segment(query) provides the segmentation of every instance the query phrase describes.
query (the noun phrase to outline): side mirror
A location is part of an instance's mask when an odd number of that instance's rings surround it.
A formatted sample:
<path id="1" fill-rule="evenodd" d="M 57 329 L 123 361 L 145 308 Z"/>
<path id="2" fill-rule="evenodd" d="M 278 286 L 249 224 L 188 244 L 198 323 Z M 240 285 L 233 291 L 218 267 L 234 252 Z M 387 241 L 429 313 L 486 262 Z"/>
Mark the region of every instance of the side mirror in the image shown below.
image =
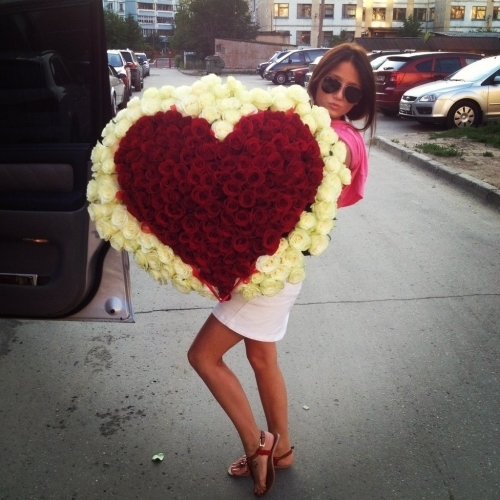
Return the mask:
<path id="1" fill-rule="evenodd" d="M 500 84 L 500 76 L 496 76 L 495 78 L 494 76 L 493 84 L 498 85 L 496 84 Z"/>

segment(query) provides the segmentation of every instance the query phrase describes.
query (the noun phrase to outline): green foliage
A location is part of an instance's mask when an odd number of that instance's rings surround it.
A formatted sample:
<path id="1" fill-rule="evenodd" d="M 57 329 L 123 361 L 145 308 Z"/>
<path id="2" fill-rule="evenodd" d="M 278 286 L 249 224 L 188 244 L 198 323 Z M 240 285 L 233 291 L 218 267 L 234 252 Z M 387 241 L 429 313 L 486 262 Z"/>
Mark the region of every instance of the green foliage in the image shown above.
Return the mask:
<path id="1" fill-rule="evenodd" d="M 329 47 L 333 47 L 338 45 L 349 41 L 350 36 L 347 32 L 346 30 L 341 30 L 340 35 L 333 35 L 329 40 L 324 42 L 329 42 L 328 45 Z"/>
<path id="2" fill-rule="evenodd" d="M 255 40 L 257 26 L 252 23 L 248 7 L 248 3 L 244 0 L 180 0 L 175 17 L 176 31 L 170 42 L 173 48 L 197 52 L 201 58 L 214 53 L 215 49 L 215 38 L 221 38 L 237 40 Z"/>
<path id="3" fill-rule="evenodd" d="M 485 151 L 483 154 L 484 157 L 494 157 L 494 154 L 493 153 L 489 151 Z"/>
<path id="4" fill-rule="evenodd" d="M 136 51 L 143 51 L 147 46 L 142 34 L 139 24 L 130 15 L 124 19 L 112 11 L 105 9 L 104 14 L 105 27 L 107 44 L 107 49 L 122 49 L 129 48 Z"/>
<path id="5" fill-rule="evenodd" d="M 423 31 L 421 23 L 418 20 L 414 19 L 411 14 L 407 19 L 405 19 L 402 27 L 398 29 L 399 36 L 406 37 L 416 37 L 421 36 Z"/>
<path id="6" fill-rule="evenodd" d="M 436 156 L 447 157 L 455 157 L 453 156 L 462 157 L 463 153 L 454 148 L 443 146 L 437 144 L 427 143 L 422 143 L 417 145 L 416 144 L 416 149 L 424 153 L 431 154 Z"/>
<path id="7" fill-rule="evenodd" d="M 447 138 L 457 138 L 457 139 L 465 137 L 477 142 L 483 143 L 496 148 L 500 148 L 500 122 L 492 122 L 487 124 L 484 126 L 480 127 L 458 128 L 430 134 L 430 139 L 436 139 L 440 137 Z"/>

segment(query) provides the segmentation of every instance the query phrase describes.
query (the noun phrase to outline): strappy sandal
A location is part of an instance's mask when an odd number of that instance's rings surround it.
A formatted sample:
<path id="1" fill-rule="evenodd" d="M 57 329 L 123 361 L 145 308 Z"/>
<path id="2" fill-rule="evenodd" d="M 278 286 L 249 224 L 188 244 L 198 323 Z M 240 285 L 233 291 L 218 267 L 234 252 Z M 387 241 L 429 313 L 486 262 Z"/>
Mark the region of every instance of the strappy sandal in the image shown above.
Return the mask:
<path id="1" fill-rule="evenodd" d="M 234 477 L 246 477 L 250 475 L 246 455 L 243 455 L 242 457 L 230 465 L 228 469 L 228 474 Z M 273 457 L 274 466 L 278 469 L 284 469 L 289 468 L 292 464 L 284 466 L 278 464 L 281 460 L 289 456 L 293 453 L 294 447 L 293 445 L 290 450 L 284 454 L 278 457 Z"/>
<path id="2" fill-rule="evenodd" d="M 254 494 L 260 498 L 268 494 L 274 483 L 275 476 L 274 459 L 274 452 L 280 437 L 279 434 L 273 434 L 274 440 L 271 449 L 265 450 L 266 435 L 265 431 L 261 431 L 260 442 L 259 447 L 253 455 L 247 458 L 248 468 L 251 475 L 254 481 Z M 267 468 L 266 476 L 266 480 L 265 484 L 266 488 L 263 493 L 255 493 L 255 479 L 254 472 L 251 465 L 252 461 L 259 456 L 268 456 L 266 470 Z"/>

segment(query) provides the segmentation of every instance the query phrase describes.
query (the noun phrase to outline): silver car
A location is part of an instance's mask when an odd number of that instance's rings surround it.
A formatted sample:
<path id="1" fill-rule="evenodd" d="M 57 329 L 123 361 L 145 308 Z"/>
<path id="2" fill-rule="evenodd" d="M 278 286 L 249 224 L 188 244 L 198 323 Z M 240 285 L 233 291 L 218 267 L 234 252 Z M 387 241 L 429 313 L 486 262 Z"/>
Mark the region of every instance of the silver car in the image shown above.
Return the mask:
<path id="1" fill-rule="evenodd" d="M 406 118 L 414 119 L 421 123 L 433 122 L 442 124 L 449 128 L 463 128 L 477 125 L 490 121 L 500 119 L 500 56 L 492 56 L 472 63 L 442 80 L 414 87 L 403 94 L 399 107 L 399 116 Z"/>

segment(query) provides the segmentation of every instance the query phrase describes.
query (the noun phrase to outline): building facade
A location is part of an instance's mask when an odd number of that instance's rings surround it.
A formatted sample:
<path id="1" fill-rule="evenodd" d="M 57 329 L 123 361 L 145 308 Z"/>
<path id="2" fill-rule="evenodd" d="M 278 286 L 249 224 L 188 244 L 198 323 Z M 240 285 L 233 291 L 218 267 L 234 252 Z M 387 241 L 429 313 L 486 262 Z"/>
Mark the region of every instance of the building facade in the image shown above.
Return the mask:
<path id="1" fill-rule="evenodd" d="M 290 31 L 290 43 L 300 46 L 322 46 L 332 35 L 339 36 L 343 30 L 352 37 L 397 37 L 397 30 L 403 26 L 404 20 L 411 15 L 421 23 L 424 32 L 467 32 L 481 30 L 491 30 L 500 32 L 500 0 L 410 0 L 406 1 L 390 0 L 319 0 L 310 0 L 308 4 L 301 0 L 277 1 L 273 0 L 248 0 L 252 17 L 262 31 Z"/>

